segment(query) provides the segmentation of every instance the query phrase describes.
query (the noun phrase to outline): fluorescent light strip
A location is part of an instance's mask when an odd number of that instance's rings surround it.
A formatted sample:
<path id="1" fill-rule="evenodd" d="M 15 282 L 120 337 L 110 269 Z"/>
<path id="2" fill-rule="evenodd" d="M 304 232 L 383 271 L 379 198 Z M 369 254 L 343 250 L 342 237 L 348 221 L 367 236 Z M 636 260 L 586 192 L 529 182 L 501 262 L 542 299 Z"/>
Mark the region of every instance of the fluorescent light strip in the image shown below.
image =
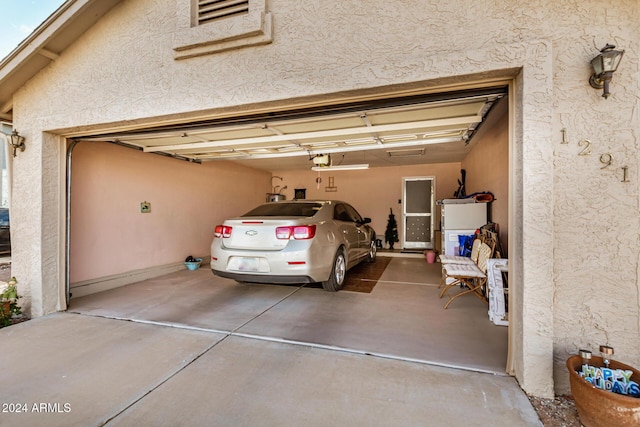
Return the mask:
<path id="1" fill-rule="evenodd" d="M 369 168 L 369 164 L 354 164 L 352 165 L 348 165 L 326 166 L 317 166 L 310 168 L 314 171 L 322 172 L 323 171 L 327 171 L 350 170 L 363 170 Z"/>
<path id="2" fill-rule="evenodd" d="M 420 156 L 424 155 L 425 151 L 425 148 L 418 148 L 414 149 L 408 149 L 390 150 L 386 150 L 387 154 L 388 152 L 389 157 L 401 157 Z"/>

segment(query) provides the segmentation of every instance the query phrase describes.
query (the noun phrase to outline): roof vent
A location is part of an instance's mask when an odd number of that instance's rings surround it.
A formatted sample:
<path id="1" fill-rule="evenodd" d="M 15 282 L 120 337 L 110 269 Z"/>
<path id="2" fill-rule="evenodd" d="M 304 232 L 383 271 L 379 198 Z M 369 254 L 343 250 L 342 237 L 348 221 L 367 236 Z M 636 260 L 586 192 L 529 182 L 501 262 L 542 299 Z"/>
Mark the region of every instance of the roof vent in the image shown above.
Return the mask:
<path id="1" fill-rule="evenodd" d="M 198 24 L 203 24 L 234 16 L 245 14 L 248 14 L 249 8 L 249 0 L 198 0 Z"/>

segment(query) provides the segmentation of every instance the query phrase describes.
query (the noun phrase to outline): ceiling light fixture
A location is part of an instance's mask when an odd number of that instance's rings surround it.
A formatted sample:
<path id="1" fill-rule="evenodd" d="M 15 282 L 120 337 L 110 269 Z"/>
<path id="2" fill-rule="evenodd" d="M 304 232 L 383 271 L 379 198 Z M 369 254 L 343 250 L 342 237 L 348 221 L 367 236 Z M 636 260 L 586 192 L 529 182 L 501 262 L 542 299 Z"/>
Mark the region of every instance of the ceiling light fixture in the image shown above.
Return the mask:
<path id="1" fill-rule="evenodd" d="M 362 170 L 369 169 L 369 164 L 354 164 L 353 165 L 349 165 L 327 166 L 315 166 L 311 168 L 314 171 L 322 172 L 323 171 L 329 171 L 352 170 Z"/>
<path id="2" fill-rule="evenodd" d="M 421 156 L 425 154 L 425 148 L 419 148 L 415 149 L 406 149 L 390 150 L 386 150 L 387 153 L 389 157 L 402 157 Z"/>
<path id="3" fill-rule="evenodd" d="M 617 69 L 625 50 L 615 50 L 615 45 L 608 44 L 603 48 L 601 49 L 599 55 L 592 59 L 591 64 L 594 71 L 589 80 L 591 86 L 596 89 L 603 89 L 602 97 L 606 99 L 610 96 L 609 88 L 609 84 L 612 79 L 613 74 Z"/>

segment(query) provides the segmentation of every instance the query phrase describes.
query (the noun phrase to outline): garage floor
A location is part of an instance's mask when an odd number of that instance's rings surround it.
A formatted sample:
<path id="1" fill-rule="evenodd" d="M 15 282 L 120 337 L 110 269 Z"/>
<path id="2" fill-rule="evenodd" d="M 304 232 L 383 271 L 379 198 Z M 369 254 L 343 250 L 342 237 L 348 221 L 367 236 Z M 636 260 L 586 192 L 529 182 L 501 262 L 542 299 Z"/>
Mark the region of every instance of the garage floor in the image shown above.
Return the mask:
<path id="1" fill-rule="evenodd" d="M 507 328 L 494 325 L 489 321 L 486 304 L 471 295 L 456 299 L 447 310 L 442 309 L 447 298 L 439 299 L 437 285 L 440 278 L 440 264 L 427 264 L 423 258 L 393 258 L 371 293 L 343 292 L 331 293 L 318 288 L 248 284 L 244 285 L 214 276 L 206 266 L 197 271 L 183 271 L 112 290 L 72 300 L 69 312 L 112 318 L 158 323 L 262 339 L 338 349 L 351 352 L 384 356 L 504 375 L 507 351 Z"/>
<path id="2" fill-rule="evenodd" d="M 0 426 L 144 425 L 323 426 L 330 425 L 541 426 L 540 419 L 513 377 L 502 374 L 506 349 L 506 328 L 494 326 L 486 319 L 486 305 L 474 297 L 460 298 L 445 312 L 436 292 L 437 265 L 428 265 L 422 260 L 394 258 L 371 294 L 346 292 L 328 293 L 320 289 L 279 286 L 243 285 L 213 277 L 208 269 L 182 272 L 73 300 L 70 312 L 53 314 L 0 330 L 2 348 L 21 350 L 3 352 L 3 385 L 0 389 L 0 403 L 6 406 Z M 432 364 L 464 366 L 497 374 L 441 367 Z"/>

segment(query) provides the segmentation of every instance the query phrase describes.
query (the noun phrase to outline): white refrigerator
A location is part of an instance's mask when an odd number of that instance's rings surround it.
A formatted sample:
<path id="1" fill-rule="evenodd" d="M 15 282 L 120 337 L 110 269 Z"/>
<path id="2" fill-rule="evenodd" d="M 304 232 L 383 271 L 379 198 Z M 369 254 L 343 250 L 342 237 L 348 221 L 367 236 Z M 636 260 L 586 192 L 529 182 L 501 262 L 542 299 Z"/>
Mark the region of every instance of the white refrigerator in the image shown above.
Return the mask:
<path id="1" fill-rule="evenodd" d="M 458 255 L 460 236 L 470 236 L 474 235 L 475 231 L 487 223 L 487 203 L 477 203 L 473 202 L 467 203 L 461 203 L 459 199 L 454 199 L 455 202 L 448 203 L 444 199 L 441 209 L 441 233 L 442 237 L 441 248 L 445 255 Z"/>

